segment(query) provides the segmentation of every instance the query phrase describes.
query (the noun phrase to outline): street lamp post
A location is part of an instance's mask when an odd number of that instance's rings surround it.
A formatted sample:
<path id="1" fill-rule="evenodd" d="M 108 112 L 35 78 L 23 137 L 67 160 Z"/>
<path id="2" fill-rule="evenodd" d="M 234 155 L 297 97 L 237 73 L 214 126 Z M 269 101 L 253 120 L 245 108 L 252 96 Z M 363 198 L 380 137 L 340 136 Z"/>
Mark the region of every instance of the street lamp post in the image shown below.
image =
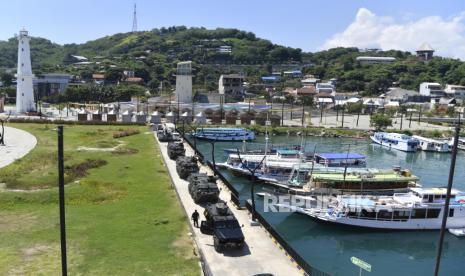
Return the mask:
<path id="1" fill-rule="evenodd" d="M 440 262 L 441 260 L 443 245 L 445 231 L 446 227 L 447 219 L 449 215 L 449 209 L 451 193 L 453 182 L 455 170 L 456 159 L 458 148 L 458 143 L 460 131 L 460 114 L 459 117 L 458 122 L 455 129 L 454 141 L 452 151 L 451 162 L 448 181 L 447 191 L 444 208 L 441 227 L 440 231 L 440 235 L 438 243 L 437 253 L 436 260 L 434 276 L 438 276 L 439 274 Z"/>
<path id="2" fill-rule="evenodd" d="M 58 165 L 59 187 L 59 203 L 60 225 L 60 230 L 61 252 L 62 275 L 65 276 L 67 275 L 67 260 L 66 239 L 66 235 L 65 212 L 65 207 L 64 184 L 64 157 L 63 134 L 63 126 L 58 126 L 57 130 L 58 134 Z"/>

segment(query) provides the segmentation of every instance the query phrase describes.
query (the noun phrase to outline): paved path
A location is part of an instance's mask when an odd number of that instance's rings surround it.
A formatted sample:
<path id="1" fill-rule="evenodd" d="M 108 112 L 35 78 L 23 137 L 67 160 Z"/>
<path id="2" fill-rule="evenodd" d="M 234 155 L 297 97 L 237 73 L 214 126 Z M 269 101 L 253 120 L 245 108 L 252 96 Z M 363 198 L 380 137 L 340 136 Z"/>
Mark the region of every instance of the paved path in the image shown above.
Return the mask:
<path id="1" fill-rule="evenodd" d="M 274 275 L 281 275 L 290 276 L 302 274 L 283 252 L 278 247 L 271 239 L 268 234 L 262 227 L 256 226 L 250 226 L 250 218 L 246 210 L 237 210 L 230 200 L 230 194 L 225 185 L 218 181 L 221 191 L 220 198 L 228 203 L 228 205 L 238 220 L 242 228 L 245 237 L 246 245 L 242 250 L 235 250 L 218 253 L 214 249 L 212 236 L 202 234 L 199 228 L 194 228 L 190 220 L 191 227 L 194 231 L 194 238 L 197 245 L 204 256 L 209 268 L 213 275 L 253 275 L 261 273 L 270 273 Z M 196 208 L 201 215 L 199 222 L 204 219 L 202 207 L 194 203 L 188 191 L 188 182 L 179 178 L 176 169 L 175 161 L 168 158 L 167 151 L 167 143 L 159 143 L 161 152 L 168 170 L 181 201 L 181 203 L 189 217 Z M 186 155 L 194 155 L 194 153 L 187 143 L 184 143 L 186 148 Z M 213 174 L 207 166 L 201 166 L 201 172 L 206 172 L 213 176 Z"/>
<path id="2" fill-rule="evenodd" d="M 403 117 L 402 122 L 402 130 L 410 129 L 411 130 L 420 130 L 418 129 L 427 130 L 449 130 L 452 128 L 444 126 L 431 124 L 424 122 L 418 123 L 418 118 L 412 117 L 411 125 L 407 117 Z M 359 121 L 357 126 L 357 115 L 345 115 L 344 120 L 344 127 L 352 129 L 369 130 L 374 128 L 370 126 L 370 115 L 360 115 Z M 333 127 L 342 127 L 342 116 L 340 113 L 336 121 L 336 115 L 324 115 L 321 122 L 320 117 L 314 114 L 312 114 L 311 122 L 313 126 L 319 126 L 328 128 Z M 284 120 L 284 124 L 290 126 L 301 126 L 301 119 L 295 119 L 291 120 Z M 400 129 L 401 119 L 400 117 L 392 117 L 393 126 L 388 129 Z M 308 120 L 308 117 L 305 119 Z"/>
<path id="3" fill-rule="evenodd" d="M 37 144 L 37 140 L 35 136 L 26 131 L 15 128 L 5 127 L 5 146 L 0 146 L 0 168 L 4 167 L 8 165 L 16 160 L 21 158 L 31 151 Z"/>

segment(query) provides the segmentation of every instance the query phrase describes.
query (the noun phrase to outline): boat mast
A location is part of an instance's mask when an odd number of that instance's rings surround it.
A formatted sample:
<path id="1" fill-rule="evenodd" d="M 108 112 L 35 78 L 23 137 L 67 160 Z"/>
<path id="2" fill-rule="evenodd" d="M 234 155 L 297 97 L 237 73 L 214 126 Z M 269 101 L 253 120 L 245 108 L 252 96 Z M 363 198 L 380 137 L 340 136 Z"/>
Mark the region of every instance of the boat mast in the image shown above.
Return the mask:
<path id="1" fill-rule="evenodd" d="M 268 132 L 268 113 L 267 115 L 267 119 L 265 125 L 265 150 L 264 163 L 265 168 L 266 166 L 267 157 L 268 149 L 268 139 L 269 141 Z"/>
<path id="2" fill-rule="evenodd" d="M 313 154 L 313 158 L 312 165 L 310 173 L 310 180 L 308 181 L 312 181 L 312 177 L 314 169 L 315 161 L 316 163 L 315 159 L 316 149 L 317 145 L 315 143 Z"/>

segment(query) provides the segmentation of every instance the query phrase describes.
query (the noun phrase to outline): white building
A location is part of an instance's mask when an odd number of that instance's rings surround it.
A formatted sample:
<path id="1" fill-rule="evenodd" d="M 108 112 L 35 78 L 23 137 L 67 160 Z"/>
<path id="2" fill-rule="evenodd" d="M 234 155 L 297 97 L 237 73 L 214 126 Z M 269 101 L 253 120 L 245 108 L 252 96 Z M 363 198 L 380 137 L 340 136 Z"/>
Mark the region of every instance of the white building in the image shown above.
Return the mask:
<path id="1" fill-rule="evenodd" d="M 396 59 L 393 57 L 385 57 L 367 56 L 360 56 L 356 58 L 356 61 L 360 62 L 361 65 L 380 64 L 391 63 L 395 61 Z"/>
<path id="2" fill-rule="evenodd" d="M 447 96 L 452 97 L 463 100 L 465 99 L 465 86 L 457 85 L 453 85 L 447 84 L 444 90 L 447 95 Z"/>
<path id="3" fill-rule="evenodd" d="M 192 91 L 192 61 L 187 61 L 185 62 L 180 62 L 177 64 L 176 83 L 176 101 L 183 103 L 192 103 L 193 98 Z"/>
<path id="4" fill-rule="evenodd" d="M 28 112 L 35 111 L 36 108 L 34 99 L 33 86 L 33 80 L 34 76 L 32 72 L 30 53 L 30 44 L 29 46 L 30 38 L 26 29 L 21 29 L 18 38 L 18 65 L 16 77 L 17 79 L 16 107 L 16 113 L 24 113 Z"/>
<path id="5" fill-rule="evenodd" d="M 220 53 L 232 53 L 232 47 L 227 45 L 223 45 L 223 46 L 218 47 L 217 51 Z"/>
<path id="6" fill-rule="evenodd" d="M 219 94 L 224 95 L 235 96 L 233 97 L 239 96 L 243 96 L 244 94 L 244 85 L 243 87 L 244 80 L 244 76 L 237 74 L 230 74 L 228 75 L 221 75 L 219 79 L 219 84 L 218 88 Z"/>
<path id="7" fill-rule="evenodd" d="M 53 73 L 49 73 L 33 79 L 33 86 L 35 94 L 39 101 L 42 97 L 62 93 L 66 90 L 72 77 L 71 75 L 67 74 Z"/>
<path id="8" fill-rule="evenodd" d="M 420 95 L 434 97 L 441 97 L 445 95 L 445 92 L 442 87 L 441 84 L 437 83 L 428 82 L 424 82 L 420 84 Z"/>
<path id="9" fill-rule="evenodd" d="M 316 86 L 316 93 L 326 93 L 335 94 L 335 86 L 328 82 L 325 83 L 317 83 Z"/>
<path id="10" fill-rule="evenodd" d="M 416 50 L 417 56 L 421 59 L 426 61 L 432 58 L 435 50 L 427 43 L 425 42 Z"/>

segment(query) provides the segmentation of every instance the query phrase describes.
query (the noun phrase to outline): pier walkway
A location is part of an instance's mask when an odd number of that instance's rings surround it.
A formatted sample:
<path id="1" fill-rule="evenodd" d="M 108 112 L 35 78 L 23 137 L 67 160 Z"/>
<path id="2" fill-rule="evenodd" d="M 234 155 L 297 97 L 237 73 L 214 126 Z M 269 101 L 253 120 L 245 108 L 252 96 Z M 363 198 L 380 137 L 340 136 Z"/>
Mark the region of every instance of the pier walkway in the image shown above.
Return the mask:
<path id="1" fill-rule="evenodd" d="M 276 276 L 281 275 L 290 276 L 299 275 L 303 275 L 303 271 L 299 270 L 296 266 L 272 240 L 264 228 L 257 226 L 250 226 L 250 215 L 244 210 L 237 210 L 230 200 L 230 194 L 226 186 L 218 180 L 218 187 L 221 189 L 220 198 L 226 202 L 242 226 L 246 244 L 242 250 L 228 250 L 218 253 L 214 249 L 212 236 L 201 233 L 199 228 L 195 228 L 190 220 L 190 216 L 196 208 L 200 214 L 199 224 L 204 219 L 202 207 L 194 203 L 188 191 L 188 182 L 180 178 L 177 173 L 175 161 L 168 158 L 167 151 L 167 143 L 161 143 L 157 141 L 164 161 L 185 212 L 189 219 L 190 227 L 193 231 L 193 238 L 206 264 L 207 271 L 213 275 L 252 275 L 264 273 L 268 273 Z M 194 152 L 187 143 L 184 143 L 186 150 L 186 156 L 193 156 Z M 213 175 L 213 172 L 206 166 L 200 165 L 200 171 Z"/>

